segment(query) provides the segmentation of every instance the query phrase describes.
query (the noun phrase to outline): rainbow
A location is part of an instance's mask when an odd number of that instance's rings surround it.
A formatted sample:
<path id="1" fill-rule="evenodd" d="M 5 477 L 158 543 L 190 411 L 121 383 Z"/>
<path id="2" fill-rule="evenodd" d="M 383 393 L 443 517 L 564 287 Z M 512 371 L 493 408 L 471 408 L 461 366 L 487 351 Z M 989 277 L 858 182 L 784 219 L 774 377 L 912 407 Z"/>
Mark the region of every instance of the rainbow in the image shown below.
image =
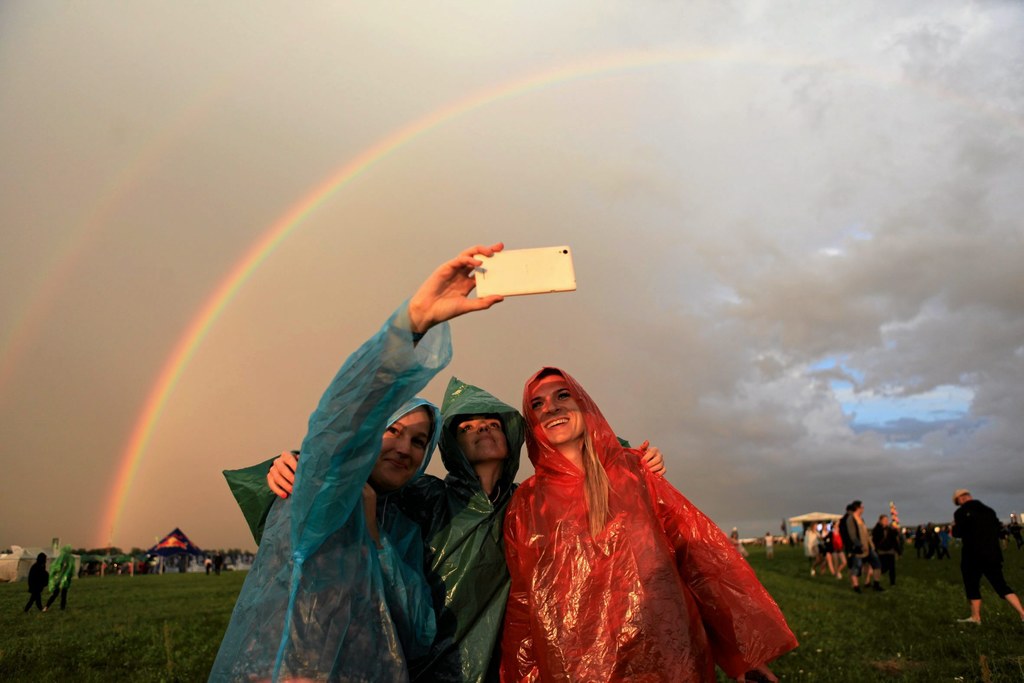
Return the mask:
<path id="1" fill-rule="evenodd" d="M 447 104 L 390 133 L 334 171 L 266 229 L 223 278 L 192 320 L 168 357 L 146 399 L 121 455 L 111 493 L 99 527 L 100 545 L 112 544 L 127 496 L 164 407 L 192 357 L 212 326 L 242 286 L 283 240 L 337 191 L 372 167 L 421 135 L 477 109 L 570 81 L 671 64 L 695 61 L 746 62 L 773 62 L 786 66 L 802 66 L 861 74 L 870 73 L 863 68 L 846 63 L 809 60 L 725 50 L 700 49 L 619 53 L 604 55 L 503 82 Z M 893 85 L 909 85 L 927 90 L 931 96 L 963 103 L 968 101 L 954 93 L 933 86 L 911 83 L 898 76 L 886 76 L 871 72 L 870 79 Z M 1009 113 L 992 107 L 984 107 L 990 116 L 1007 119 L 1024 131 L 1024 124 Z"/>
<path id="2" fill-rule="evenodd" d="M 22 355 L 39 332 L 60 293 L 67 285 L 88 250 L 128 196 L 158 167 L 158 162 L 182 139 L 197 127 L 206 115 L 228 91 L 232 78 L 230 73 L 213 77 L 190 105 L 182 107 L 172 115 L 156 134 L 103 188 L 83 218 L 65 239 L 52 257 L 38 269 L 38 280 L 43 283 L 15 315 L 13 323 L 4 337 L 0 339 L 0 396 L 4 395 L 4 390 Z"/>

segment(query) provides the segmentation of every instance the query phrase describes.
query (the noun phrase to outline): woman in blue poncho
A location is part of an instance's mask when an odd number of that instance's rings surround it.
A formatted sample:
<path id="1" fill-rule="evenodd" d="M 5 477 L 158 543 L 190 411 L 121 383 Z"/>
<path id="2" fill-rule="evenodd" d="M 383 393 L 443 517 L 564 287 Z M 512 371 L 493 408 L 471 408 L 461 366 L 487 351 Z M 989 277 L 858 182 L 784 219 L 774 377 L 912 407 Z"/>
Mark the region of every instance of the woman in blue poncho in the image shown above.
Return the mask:
<path id="1" fill-rule="evenodd" d="M 473 269 L 481 263 L 473 255 L 491 255 L 503 246 L 473 246 L 435 270 L 408 302 L 395 311 L 379 332 L 352 354 L 332 381 L 311 416 L 301 450 L 304 467 L 297 476 L 292 498 L 276 502 L 269 513 L 257 557 L 242 589 L 210 676 L 211 681 L 287 680 L 400 681 L 408 679 L 406 660 L 431 644 L 435 630 L 429 590 L 423 574 L 421 538 L 417 527 L 387 502 L 390 495 L 423 472 L 441 429 L 436 407 L 414 396 L 451 360 L 451 343 L 447 320 L 468 312 L 489 308 L 503 297 L 467 298 L 474 286 Z"/>

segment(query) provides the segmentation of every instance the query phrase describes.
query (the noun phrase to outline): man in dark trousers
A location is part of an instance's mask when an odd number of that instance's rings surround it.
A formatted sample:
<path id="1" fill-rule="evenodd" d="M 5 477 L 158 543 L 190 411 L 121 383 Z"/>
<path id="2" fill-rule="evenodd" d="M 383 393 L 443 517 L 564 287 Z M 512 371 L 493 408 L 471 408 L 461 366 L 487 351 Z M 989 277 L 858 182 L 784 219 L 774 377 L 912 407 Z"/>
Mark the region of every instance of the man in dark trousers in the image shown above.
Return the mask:
<path id="1" fill-rule="evenodd" d="M 34 603 L 40 611 L 43 611 L 42 598 L 42 593 L 47 587 L 49 580 L 49 573 L 46 568 L 47 555 L 41 552 L 37 556 L 37 560 L 30 569 L 28 577 L 28 589 L 30 593 L 30 597 L 24 608 L 26 614 Z"/>
<path id="2" fill-rule="evenodd" d="M 971 606 L 971 616 L 957 621 L 981 625 L 981 596 L 980 591 L 981 577 L 986 577 L 994 590 L 1016 610 L 1020 618 L 1024 621 L 1024 610 L 1018 597 L 1006 582 L 1002 570 L 1002 555 L 999 541 L 1000 525 L 996 513 L 990 508 L 972 497 L 967 489 L 957 489 L 953 495 L 953 501 L 958 507 L 955 512 L 952 534 L 962 540 L 961 568 L 966 594 Z"/>
<path id="3" fill-rule="evenodd" d="M 840 532 L 842 539 L 844 551 L 847 557 L 852 588 L 857 593 L 862 593 L 859 578 L 864 565 L 868 565 L 864 583 L 865 589 L 869 584 L 877 593 L 884 590 L 877 579 L 873 577 L 875 571 L 879 571 L 881 566 L 869 532 L 862 518 L 864 510 L 861 500 L 855 500 L 846 507 L 846 514 L 840 519 Z"/>
<path id="4" fill-rule="evenodd" d="M 879 518 L 872 530 L 872 540 L 878 555 L 881 566 L 880 576 L 888 575 L 890 586 L 896 586 L 896 564 L 897 556 L 902 554 L 902 545 L 898 530 L 890 524 L 889 517 L 883 514 Z"/>

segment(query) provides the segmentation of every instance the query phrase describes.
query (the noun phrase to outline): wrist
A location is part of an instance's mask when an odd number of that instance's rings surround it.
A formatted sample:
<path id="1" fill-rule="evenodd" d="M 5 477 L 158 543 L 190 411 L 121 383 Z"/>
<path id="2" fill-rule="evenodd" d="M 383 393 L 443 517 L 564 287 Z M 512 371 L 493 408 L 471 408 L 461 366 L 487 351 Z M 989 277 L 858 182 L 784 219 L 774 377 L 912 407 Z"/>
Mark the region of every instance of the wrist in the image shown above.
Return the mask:
<path id="1" fill-rule="evenodd" d="M 414 336 L 418 335 L 421 337 L 426 333 L 431 326 L 425 311 L 424 312 L 415 300 L 409 302 L 408 310 L 410 329 Z"/>

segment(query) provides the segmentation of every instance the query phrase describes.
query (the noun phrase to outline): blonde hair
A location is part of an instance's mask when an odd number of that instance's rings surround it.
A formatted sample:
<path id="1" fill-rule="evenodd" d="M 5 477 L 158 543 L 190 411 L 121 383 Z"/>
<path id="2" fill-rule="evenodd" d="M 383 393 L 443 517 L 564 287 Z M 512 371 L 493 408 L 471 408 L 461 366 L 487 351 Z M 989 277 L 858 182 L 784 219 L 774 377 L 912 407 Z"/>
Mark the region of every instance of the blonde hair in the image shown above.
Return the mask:
<path id="1" fill-rule="evenodd" d="M 584 436 L 582 459 L 584 467 L 584 485 L 590 531 L 593 538 L 597 537 L 607 524 L 609 515 L 609 500 L 610 482 L 606 472 L 595 451 L 589 429 Z"/>

